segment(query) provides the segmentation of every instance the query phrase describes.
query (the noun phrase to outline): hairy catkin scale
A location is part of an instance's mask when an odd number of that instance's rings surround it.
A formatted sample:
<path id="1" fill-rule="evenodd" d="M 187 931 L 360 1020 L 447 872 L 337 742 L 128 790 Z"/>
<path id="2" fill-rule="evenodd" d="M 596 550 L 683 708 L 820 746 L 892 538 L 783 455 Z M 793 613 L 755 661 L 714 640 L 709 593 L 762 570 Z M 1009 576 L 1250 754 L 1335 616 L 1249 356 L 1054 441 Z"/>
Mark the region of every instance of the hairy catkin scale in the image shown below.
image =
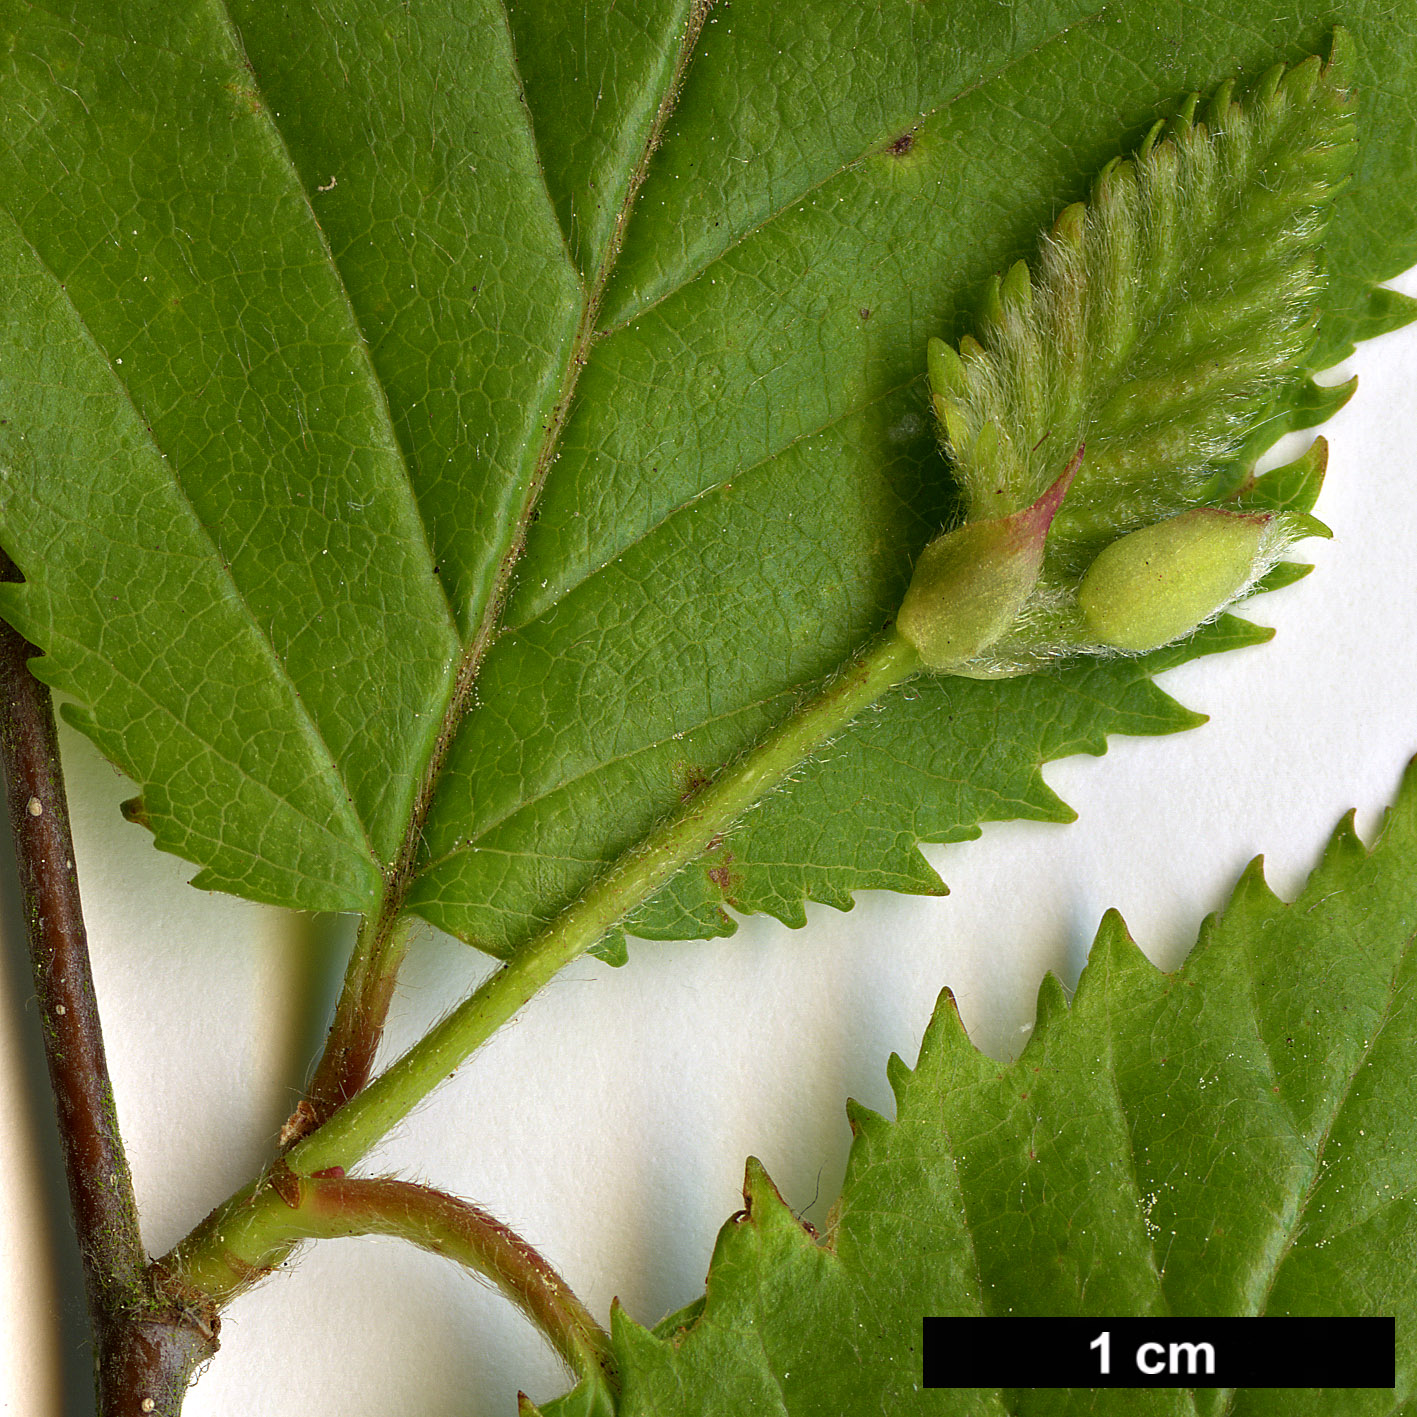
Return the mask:
<path id="1" fill-rule="evenodd" d="M 999 522 L 1034 506 L 1057 475 L 1059 452 L 1086 444 L 1087 456 L 1048 531 L 1037 576 L 1009 624 L 977 645 L 964 673 L 1021 673 L 1063 653 L 1150 649 L 1154 628 L 1134 633 L 1101 631 L 1079 604 L 1078 587 L 1109 546 L 1138 529 L 1175 519 L 1204 502 L 1216 469 L 1251 435 L 1313 345 L 1323 280 L 1319 252 L 1333 197 L 1346 180 L 1355 147 L 1354 101 L 1347 87 L 1351 41 L 1339 30 L 1326 67 L 1316 58 L 1267 72 L 1242 104 L 1224 83 L 1204 106 L 1192 95 L 1169 123 L 1157 123 L 1131 158 L 1113 160 L 1097 175 L 1088 202 L 1065 207 L 1043 239 L 1034 276 L 1022 261 L 985 286 L 976 333 L 954 348 L 932 339 L 927 357 L 933 401 L 965 500 L 967 522 Z M 1249 587 L 1299 529 L 1298 521 L 1275 515 L 1252 547 L 1232 524 L 1205 518 L 1176 523 L 1161 537 L 1184 540 L 1197 566 L 1245 561 L 1219 575 L 1190 574 L 1189 591 L 1139 624 L 1180 626 L 1168 639 L 1191 630 Z M 1147 579 L 1098 573 L 1090 581 L 1116 595 L 1143 595 Z M 945 560 L 938 542 L 921 567 Z M 977 624 L 959 642 L 979 639 Z"/>

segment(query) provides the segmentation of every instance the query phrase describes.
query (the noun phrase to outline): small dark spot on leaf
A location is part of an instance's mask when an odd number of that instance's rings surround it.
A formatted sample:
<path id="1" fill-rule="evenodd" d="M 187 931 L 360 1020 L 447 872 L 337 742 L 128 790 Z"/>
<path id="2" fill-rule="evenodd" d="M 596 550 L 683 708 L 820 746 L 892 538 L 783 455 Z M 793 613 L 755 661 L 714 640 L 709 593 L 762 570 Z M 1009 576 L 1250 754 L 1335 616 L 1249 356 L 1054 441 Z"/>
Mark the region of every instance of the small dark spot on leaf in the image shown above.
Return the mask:
<path id="1" fill-rule="evenodd" d="M 688 802 L 706 787 L 712 779 L 710 773 L 691 765 L 681 763 L 676 765 L 676 772 L 680 779 L 679 794 L 681 802 Z"/>
<path id="2" fill-rule="evenodd" d="M 869 307 L 862 307 L 859 311 L 859 317 L 863 323 L 869 320 L 872 312 Z"/>
<path id="3" fill-rule="evenodd" d="M 915 136 L 913 132 L 907 132 L 896 139 L 889 145 L 887 150 L 891 155 L 902 156 L 906 154 L 913 148 L 915 141 Z"/>

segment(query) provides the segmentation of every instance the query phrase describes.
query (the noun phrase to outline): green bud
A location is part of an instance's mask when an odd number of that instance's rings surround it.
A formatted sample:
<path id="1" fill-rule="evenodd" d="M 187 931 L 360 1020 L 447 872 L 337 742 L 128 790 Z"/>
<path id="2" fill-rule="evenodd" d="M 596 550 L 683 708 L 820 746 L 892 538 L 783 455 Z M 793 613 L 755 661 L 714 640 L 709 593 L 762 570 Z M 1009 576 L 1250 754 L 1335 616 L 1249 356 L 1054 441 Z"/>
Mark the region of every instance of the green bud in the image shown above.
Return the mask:
<path id="1" fill-rule="evenodd" d="M 1077 600 L 1090 630 L 1102 644 L 1131 652 L 1146 652 L 1187 635 L 1233 600 L 1263 567 L 1265 547 L 1274 518 L 1266 514 L 1233 513 L 1202 506 L 1121 537 L 1098 555 L 1080 582 Z"/>
<path id="2" fill-rule="evenodd" d="M 1066 470 L 1033 505 L 1009 516 L 967 522 L 933 541 L 922 551 L 897 618 L 897 632 L 917 649 L 925 666 L 938 671 L 958 670 L 1011 628 L 1034 588 L 1041 568 L 1047 532 L 1080 464 L 1083 451 L 1080 447 Z"/>

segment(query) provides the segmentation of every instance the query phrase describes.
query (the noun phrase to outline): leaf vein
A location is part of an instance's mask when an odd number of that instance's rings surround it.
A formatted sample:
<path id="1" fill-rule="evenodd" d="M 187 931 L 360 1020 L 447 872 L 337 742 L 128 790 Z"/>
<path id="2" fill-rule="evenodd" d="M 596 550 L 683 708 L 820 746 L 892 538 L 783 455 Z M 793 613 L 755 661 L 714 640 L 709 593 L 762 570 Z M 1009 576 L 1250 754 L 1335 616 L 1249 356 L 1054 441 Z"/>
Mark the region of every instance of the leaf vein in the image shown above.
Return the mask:
<path id="1" fill-rule="evenodd" d="M 818 179 L 796 190 L 791 197 L 781 202 L 760 220 L 737 235 L 710 258 L 682 277 L 677 284 L 631 310 L 613 324 L 598 332 L 596 338 L 603 338 L 634 323 L 645 314 L 698 280 L 731 252 L 770 226 L 805 200 L 882 149 L 901 125 L 889 125 L 889 131 Z M 1079 27 L 1095 22 L 1107 10 L 1105 5 L 1042 38 L 1029 47 L 910 120 L 914 127 L 927 122 L 1004 75 L 1014 66 L 1027 60 Z"/>
<path id="2" fill-rule="evenodd" d="M 352 806 L 352 796 L 343 771 L 307 706 L 267 631 L 262 627 L 236 582 L 210 530 L 202 520 L 176 470 L 176 461 L 164 452 L 154 432 L 134 400 L 132 391 L 76 306 L 66 286 L 38 250 L 33 242 L 11 213 L 15 228 L 36 262 L 60 292 L 81 337 L 102 360 L 114 384 L 138 426 L 143 430 L 144 440 L 159 461 L 172 468 L 171 485 L 199 535 L 211 551 L 211 560 L 219 569 L 221 582 L 226 587 L 230 602 L 249 625 L 267 661 L 273 677 L 287 688 L 296 719 L 318 759 L 322 759 L 340 789 L 337 797 L 350 806 L 346 817 L 377 868 L 379 861 L 364 823 Z M 189 727 L 188 731 L 221 759 L 226 760 L 215 746 Z M 119 677 L 139 688 L 107 658 L 102 659 Z"/>

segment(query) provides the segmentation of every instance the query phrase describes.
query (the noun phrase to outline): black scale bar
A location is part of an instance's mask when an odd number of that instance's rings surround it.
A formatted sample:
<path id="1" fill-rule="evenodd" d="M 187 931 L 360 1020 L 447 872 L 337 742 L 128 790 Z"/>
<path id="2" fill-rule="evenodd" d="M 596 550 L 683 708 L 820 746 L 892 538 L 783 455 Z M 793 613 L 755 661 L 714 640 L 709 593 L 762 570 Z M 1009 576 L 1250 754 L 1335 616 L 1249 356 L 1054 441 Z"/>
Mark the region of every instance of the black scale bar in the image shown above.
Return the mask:
<path id="1" fill-rule="evenodd" d="M 924 1322 L 923 1378 L 926 1388 L 1100 1388 L 1104 1387 L 1261 1388 L 1393 1388 L 1396 1381 L 1394 1318 L 924 1318 Z"/>

